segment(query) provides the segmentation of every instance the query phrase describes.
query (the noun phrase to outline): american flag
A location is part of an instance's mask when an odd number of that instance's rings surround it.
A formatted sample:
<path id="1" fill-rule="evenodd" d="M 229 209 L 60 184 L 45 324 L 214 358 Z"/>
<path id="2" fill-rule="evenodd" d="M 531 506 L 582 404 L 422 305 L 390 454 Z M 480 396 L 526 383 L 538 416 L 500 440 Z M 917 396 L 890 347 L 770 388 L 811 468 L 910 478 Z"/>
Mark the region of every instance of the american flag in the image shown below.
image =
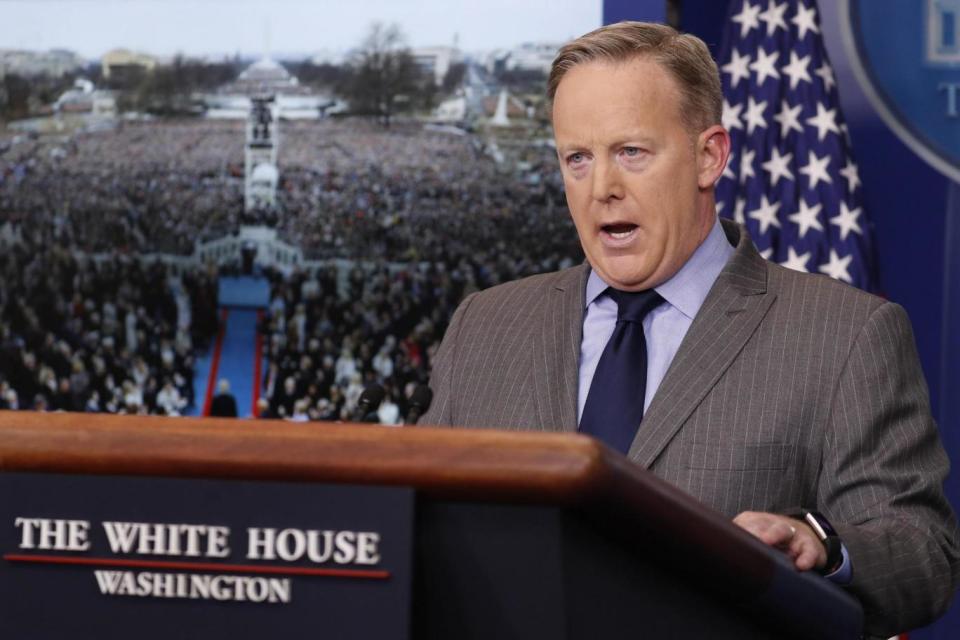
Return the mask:
<path id="1" fill-rule="evenodd" d="M 877 286 L 871 229 L 864 210 L 860 175 L 852 156 L 848 130 L 841 114 L 835 78 L 824 44 L 815 0 L 732 0 L 722 48 L 720 65 L 724 96 L 723 123 L 732 136 L 732 156 L 717 188 L 719 213 L 746 225 L 763 257 L 797 270 L 824 274 L 873 292 Z"/>

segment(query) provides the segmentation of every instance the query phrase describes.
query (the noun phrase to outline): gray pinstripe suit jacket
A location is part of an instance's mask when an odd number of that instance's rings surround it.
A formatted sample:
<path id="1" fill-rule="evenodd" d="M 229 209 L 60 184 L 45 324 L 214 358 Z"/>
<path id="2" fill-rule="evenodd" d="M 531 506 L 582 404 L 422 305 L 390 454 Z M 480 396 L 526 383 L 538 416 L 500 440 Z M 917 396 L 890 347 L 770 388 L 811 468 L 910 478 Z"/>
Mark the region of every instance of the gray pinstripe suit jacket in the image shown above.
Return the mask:
<path id="1" fill-rule="evenodd" d="M 823 276 L 801 274 L 765 261 L 756 251 L 745 230 L 724 221 L 725 230 L 736 251 L 711 290 L 650 405 L 627 457 L 730 517 L 746 509 L 790 514 L 802 507 L 821 510 L 837 528 L 852 558 L 855 576 L 849 588 L 864 605 L 868 632 L 886 636 L 930 622 L 947 607 L 960 576 L 960 534 L 942 489 L 949 465 L 930 413 L 928 395 L 908 319 L 902 308 Z M 575 432 L 579 357 L 587 265 L 500 285 L 467 297 L 455 312 L 434 364 L 431 382 L 436 398 L 420 424 Z"/>

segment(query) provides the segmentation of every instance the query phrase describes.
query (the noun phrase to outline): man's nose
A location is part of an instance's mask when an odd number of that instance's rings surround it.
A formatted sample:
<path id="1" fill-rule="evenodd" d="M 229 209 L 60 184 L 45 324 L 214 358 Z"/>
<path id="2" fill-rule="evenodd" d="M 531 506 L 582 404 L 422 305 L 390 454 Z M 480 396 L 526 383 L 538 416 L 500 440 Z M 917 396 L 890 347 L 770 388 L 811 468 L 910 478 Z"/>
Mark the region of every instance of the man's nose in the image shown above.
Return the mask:
<path id="1" fill-rule="evenodd" d="M 615 162 L 605 159 L 599 159 L 595 161 L 592 179 L 592 194 L 594 199 L 601 202 L 606 202 L 612 199 L 622 199 L 624 195 L 623 190 L 623 186 L 618 168 Z"/>

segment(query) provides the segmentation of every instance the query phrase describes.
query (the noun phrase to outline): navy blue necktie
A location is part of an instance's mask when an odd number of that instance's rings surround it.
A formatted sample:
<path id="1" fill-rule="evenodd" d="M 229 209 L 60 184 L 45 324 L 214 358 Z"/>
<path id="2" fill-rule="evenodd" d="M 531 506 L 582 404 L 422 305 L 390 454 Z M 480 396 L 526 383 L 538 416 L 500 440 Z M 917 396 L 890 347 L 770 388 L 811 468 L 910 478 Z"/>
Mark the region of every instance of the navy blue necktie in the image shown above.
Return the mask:
<path id="1" fill-rule="evenodd" d="M 605 292 L 618 303 L 618 315 L 615 328 L 601 356 L 591 383 L 579 426 L 580 432 L 594 436 L 620 453 L 627 453 L 643 417 L 646 386 L 647 360 L 646 342 L 642 323 L 645 316 L 665 300 L 655 291 L 625 292 L 609 288 Z"/>

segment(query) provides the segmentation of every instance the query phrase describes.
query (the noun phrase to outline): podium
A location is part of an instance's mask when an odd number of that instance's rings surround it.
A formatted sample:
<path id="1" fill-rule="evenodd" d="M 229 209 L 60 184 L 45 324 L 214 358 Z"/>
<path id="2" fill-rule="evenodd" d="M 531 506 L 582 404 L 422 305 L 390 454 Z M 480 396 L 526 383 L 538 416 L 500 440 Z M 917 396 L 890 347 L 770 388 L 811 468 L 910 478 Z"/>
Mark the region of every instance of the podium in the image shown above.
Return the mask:
<path id="1" fill-rule="evenodd" d="M 237 480 L 259 483 L 293 482 L 327 486 L 356 485 L 411 488 L 414 495 L 409 638 L 558 638 L 858 638 L 863 614 L 855 599 L 819 576 L 795 571 L 789 561 L 702 504 L 590 438 L 581 435 L 417 427 L 397 428 L 352 424 L 0 412 L 0 475 L 65 474 L 88 477 L 110 476 L 114 485 L 136 477 Z"/>

